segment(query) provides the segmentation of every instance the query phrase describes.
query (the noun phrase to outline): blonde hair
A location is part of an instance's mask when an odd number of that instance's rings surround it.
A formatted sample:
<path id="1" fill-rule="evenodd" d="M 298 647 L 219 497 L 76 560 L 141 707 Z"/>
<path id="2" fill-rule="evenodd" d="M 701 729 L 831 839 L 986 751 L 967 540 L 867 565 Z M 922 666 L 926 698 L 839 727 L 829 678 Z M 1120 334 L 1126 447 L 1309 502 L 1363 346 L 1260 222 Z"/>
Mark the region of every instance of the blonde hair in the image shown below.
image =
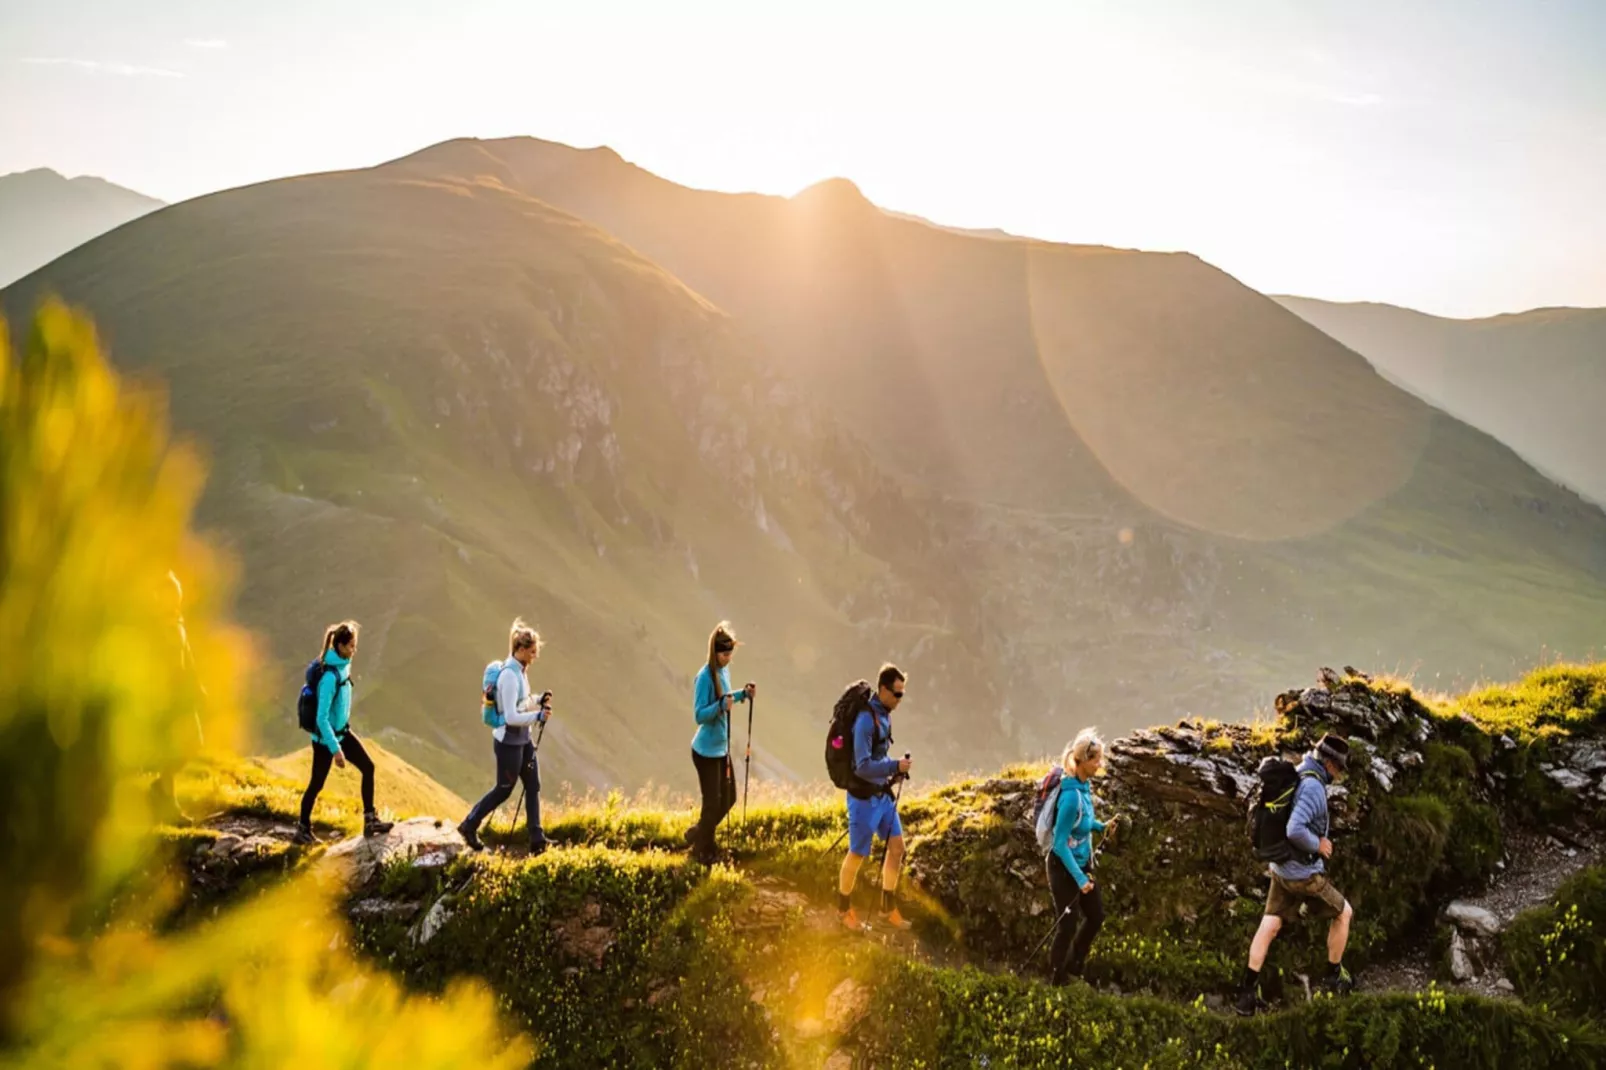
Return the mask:
<path id="1" fill-rule="evenodd" d="M 538 653 L 543 643 L 539 634 L 519 617 L 515 619 L 510 628 L 510 656 L 522 649 L 533 646 Z"/>
<path id="2" fill-rule="evenodd" d="M 1073 769 L 1075 765 L 1088 760 L 1096 755 L 1101 756 L 1105 751 L 1105 746 L 1096 729 L 1089 727 L 1082 730 L 1066 747 L 1062 756 L 1062 767 L 1067 770 Z"/>

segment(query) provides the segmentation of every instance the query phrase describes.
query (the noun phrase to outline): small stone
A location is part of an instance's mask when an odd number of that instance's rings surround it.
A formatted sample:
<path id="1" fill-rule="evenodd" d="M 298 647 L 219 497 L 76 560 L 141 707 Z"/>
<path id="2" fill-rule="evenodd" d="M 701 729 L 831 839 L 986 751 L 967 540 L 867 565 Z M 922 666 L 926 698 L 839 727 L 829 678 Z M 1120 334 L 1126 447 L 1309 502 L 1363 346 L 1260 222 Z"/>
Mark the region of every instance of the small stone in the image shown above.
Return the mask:
<path id="1" fill-rule="evenodd" d="M 1505 993 L 1514 993 L 1515 989 L 1513 983 L 1505 977 L 1501 977 L 1495 984 L 1495 988 L 1499 991 Z"/>
<path id="2" fill-rule="evenodd" d="M 1517 744 L 1509 735 L 1503 734 L 1499 737 L 1498 741 L 1501 748 L 1508 751 L 1516 749 Z"/>

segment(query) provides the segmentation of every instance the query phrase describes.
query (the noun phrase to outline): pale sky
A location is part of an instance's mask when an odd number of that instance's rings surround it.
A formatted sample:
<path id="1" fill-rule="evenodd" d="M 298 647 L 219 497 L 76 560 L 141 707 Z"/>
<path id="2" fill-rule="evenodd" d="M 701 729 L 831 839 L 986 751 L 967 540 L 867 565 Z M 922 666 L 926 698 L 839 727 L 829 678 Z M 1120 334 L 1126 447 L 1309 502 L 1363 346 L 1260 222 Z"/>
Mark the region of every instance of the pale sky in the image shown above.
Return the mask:
<path id="1" fill-rule="evenodd" d="M 1606 0 L 1125 0 L 840 2 L 540 0 L 0 0 L 0 174 L 44 165 L 70 175 L 94 174 L 168 201 L 281 176 L 375 164 L 450 137 L 532 135 L 582 146 L 606 144 L 648 169 L 688 186 L 791 194 L 824 177 L 849 176 L 876 204 L 958 226 L 995 227 L 1052 240 L 1194 252 L 1263 292 L 1398 303 L 1443 315 L 1476 316 L 1546 305 L 1606 304 Z"/>

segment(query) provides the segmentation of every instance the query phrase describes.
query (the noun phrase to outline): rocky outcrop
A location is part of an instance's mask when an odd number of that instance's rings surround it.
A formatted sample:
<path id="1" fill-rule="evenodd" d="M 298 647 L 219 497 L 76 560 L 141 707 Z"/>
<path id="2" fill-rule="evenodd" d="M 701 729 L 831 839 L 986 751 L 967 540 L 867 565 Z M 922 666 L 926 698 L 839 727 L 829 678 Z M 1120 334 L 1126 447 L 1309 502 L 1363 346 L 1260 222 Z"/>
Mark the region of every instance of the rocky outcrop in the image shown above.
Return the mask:
<path id="1" fill-rule="evenodd" d="M 441 869 L 468 847 L 452 825 L 438 818 L 417 817 L 396 823 L 386 835 L 373 837 L 354 836 L 330 847 L 319 861 L 319 868 L 343 880 L 348 890 L 355 893 L 375 887 L 387 867 L 403 860 L 420 869 Z"/>
<path id="2" fill-rule="evenodd" d="M 1109 743 L 1105 774 L 1094 782 L 1096 809 L 1104 819 L 1119 815 L 1123 826 L 1100 857 L 1108 909 L 1150 911 L 1145 931 L 1165 926 L 1180 940 L 1248 939 L 1243 922 L 1257 915 L 1265 894 L 1265 869 L 1249 852 L 1246 817 L 1257 788 L 1256 767 L 1270 754 L 1297 760 L 1327 731 L 1348 737 L 1353 752 L 1347 777 L 1327 793 L 1339 867 L 1365 865 L 1367 880 L 1400 897 L 1396 926 L 1427 905 L 1421 898 L 1477 885 L 1501 859 L 1501 825 L 1525 807 L 1523 762 L 1540 760 L 1546 778 L 1587 801 L 1606 775 L 1606 746 L 1592 738 L 1519 744 L 1469 720 L 1432 713 L 1407 691 L 1378 686 L 1348 665 L 1343 673 L 1323 669 L 1315 686 L 1280 693 L 1274 725 L 1220 725 L 1185 719 L 1172 726 L 1138 731 Z M 1032 833 L 1031 813 L 1037 786 L 1032 780 L 997 778 L 937 792 L 928 815 L 905 815 L 911 838 L 908 872 L 964 929 L 969 940 L 996 955 L 1020 956 L 1039 942 L 1049 904 L 1045 867 Z M 1459 968 L 1480 975 L 1494 958 L 1488 918 L 1474 910 L 1455 911 Z M 1385 832 L 1375 832 L 1373 821 L 1381 806 L 1392 813 Z M 1401 829 L 1414 829 L 1414 847 L 1401 848 Z M 1414 796 L 1392 809 L 1389 799 Z M 1441 800 L 1415 797 L 1449 791 Z"/>

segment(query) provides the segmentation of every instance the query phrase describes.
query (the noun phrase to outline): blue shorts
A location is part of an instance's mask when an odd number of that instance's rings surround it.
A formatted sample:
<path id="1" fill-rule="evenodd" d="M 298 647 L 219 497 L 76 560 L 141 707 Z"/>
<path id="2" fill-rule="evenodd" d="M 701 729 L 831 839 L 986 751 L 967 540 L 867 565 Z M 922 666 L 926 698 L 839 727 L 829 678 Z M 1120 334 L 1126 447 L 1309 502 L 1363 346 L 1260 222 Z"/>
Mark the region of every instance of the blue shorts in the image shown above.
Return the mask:
<path id="1" fill-rule="evenodd" d="M 878 836 L 884 840 L 902 836 L 902 829 L 894 798 L 887 794 L 879 794 L 863 800 L 849 793 L 846 797 L 848 821 L 849 852 L 856 855 L 867 856 L 871 853 L 873 837 Z"/>

